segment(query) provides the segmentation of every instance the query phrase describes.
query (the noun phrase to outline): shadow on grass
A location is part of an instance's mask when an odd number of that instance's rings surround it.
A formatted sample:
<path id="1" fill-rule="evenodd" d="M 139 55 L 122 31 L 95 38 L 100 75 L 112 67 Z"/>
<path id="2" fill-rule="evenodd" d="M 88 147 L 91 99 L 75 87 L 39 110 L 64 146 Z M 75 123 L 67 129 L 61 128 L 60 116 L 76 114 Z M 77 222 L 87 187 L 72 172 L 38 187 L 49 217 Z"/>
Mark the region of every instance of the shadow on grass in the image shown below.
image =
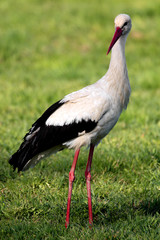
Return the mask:
<path id="1" fill-rule="evenodd" d="M 157 213 L 160 213 L 160 199 L 154 199 L 150 201 L 147 201 L 149 200 L 144 201 L 139 205 L 139 209 L 140 209 L 145 213 L 143 214 L 147 215 L 149 214 L 153 216 L 154 215 Z"/>
<path id="2" fill-rule="evenodd" d="M 106 205 L 98 210 L 97 208 L 93 206 L 93 214 L 94 222 L 101 223 L 99 222 L 113 223 L 120 220 L 126 220 L 129 218 L 130 218 L 134 219 L 137 215 L 141 216 L 145 216 L 149 215 L 153 216 L 157 214 L 157 213 L 160 214 L 160 199 L 151 199 L 153 200 L 148 200 L 141 202 L 138 206 L 134 206 L 132 203 L 129 207 L 129 204 L 125 203 L 121 206 L 121 209 L 117 208 L 111 208 Z"/>

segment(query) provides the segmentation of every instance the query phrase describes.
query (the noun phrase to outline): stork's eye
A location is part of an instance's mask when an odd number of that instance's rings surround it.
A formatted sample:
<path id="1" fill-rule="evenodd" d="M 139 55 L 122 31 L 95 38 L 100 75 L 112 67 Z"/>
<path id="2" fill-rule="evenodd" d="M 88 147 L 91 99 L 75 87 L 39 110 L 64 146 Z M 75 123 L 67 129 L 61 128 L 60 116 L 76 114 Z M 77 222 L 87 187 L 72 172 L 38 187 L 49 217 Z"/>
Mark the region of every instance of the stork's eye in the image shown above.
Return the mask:
<path id="1" fill-rule="evenodd" d="M 125 22 L 123 26 L 123 27 L 127 25 L 128 23 L 129 22 Z"/>

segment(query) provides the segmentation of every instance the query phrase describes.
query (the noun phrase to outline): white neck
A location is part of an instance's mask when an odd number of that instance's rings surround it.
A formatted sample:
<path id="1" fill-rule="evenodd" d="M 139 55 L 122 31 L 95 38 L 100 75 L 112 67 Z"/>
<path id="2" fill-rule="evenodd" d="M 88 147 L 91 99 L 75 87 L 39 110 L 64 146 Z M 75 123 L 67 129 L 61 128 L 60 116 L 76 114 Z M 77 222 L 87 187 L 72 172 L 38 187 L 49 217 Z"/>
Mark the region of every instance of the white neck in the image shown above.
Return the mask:
<path id="1" fill-rule="evenodd" d="M 116 74 L 121 74 L 124 70 L 126 67 L 125 50 L 125 45 L 127 37 L 127 35 L 122 35 L 119 39 L 115 44 L 112 49 L 111 58 L 109 68 L 109 73 L 110 71 L 114 72 L 115 70 Z"/>
<path id="2" fill-rule="evenodd" d="M 122 102 L 121 103 L 122 108 L 126 108 L 129 100 L 130 92 L 130 86 L 127 69 L 125 55 L 125 45 L 127 37 L 127 35 L 122 35 L 119 39 L 115 44 L 112 49 L 111 58 L 109 68 L 106 74 L 103 79 L 103 81 L 105 81 L 107 85 L 107 91 L 113 95 L 111 96 L 115 96 L 115 100 L 118 101 Z"/>

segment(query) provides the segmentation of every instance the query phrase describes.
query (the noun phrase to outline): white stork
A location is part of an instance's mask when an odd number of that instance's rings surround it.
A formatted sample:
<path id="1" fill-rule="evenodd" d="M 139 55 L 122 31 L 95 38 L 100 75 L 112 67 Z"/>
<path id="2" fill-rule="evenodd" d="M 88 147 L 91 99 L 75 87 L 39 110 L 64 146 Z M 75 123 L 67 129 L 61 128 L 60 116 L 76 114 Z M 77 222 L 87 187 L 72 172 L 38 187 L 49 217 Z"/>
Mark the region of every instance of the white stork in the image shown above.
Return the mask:
<path id="1" fill-rule="evenodd" d="M 80 90 L 72 93 L 66 96 L 61 100 L 50 106 L 34 124 L 25 137 L 17 152 L 13 154 L 9 161 L 10 164 L 13 165 L 14 171 L 17 167 L 19 171 L 24 171 L 34 166 L 43 158 L 51 154 L 67 148 L 76 150 L 72 166 L 69 175 L 69 185 L 66 220 L 65 227 L 67 228 L 69 224 L 70 209 L 72 189 L 73 182 L 75 178 L 74 174 L 79 153 L 82 146 L 90 146 L 90 150 L 85 175 L 87 188 L 89 217 L 89 223 L 93 224 L 91 198 L 91 188 L 90 184 L 91 176 L 91 166 L 94 148 L 110 131 L 114 126 L 118 120 L 122 110 L 126 108 L 129 101 L 130 91 L 130 85 L 127 70 L 125 56 L 125 45 L 128 34 L 131 29 L 131 18 L 125 14 L 120 14 L 115 19 L 115 32 L 107 53 L 108 54 L 112 48 L 111 58 L 109 68 L 106 74 L 99 80 L 95 83 Z"/>

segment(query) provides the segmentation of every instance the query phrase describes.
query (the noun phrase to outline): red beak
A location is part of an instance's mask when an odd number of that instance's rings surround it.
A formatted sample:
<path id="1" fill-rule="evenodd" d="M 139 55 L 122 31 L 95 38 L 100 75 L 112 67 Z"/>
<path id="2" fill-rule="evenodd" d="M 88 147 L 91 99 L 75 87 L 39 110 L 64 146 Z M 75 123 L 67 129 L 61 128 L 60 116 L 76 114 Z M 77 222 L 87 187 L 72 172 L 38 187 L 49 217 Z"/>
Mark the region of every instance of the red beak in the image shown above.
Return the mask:
<path id="1" fill-rule="evenodd" d="M 112 40 L 108 49 L 107 54 L 108 55 L 114 45 L 118 39 L 119 39 L 122 34 L 122 29 L 120 27 L 116 27 L 116 31 L 115 32 Z"/>

